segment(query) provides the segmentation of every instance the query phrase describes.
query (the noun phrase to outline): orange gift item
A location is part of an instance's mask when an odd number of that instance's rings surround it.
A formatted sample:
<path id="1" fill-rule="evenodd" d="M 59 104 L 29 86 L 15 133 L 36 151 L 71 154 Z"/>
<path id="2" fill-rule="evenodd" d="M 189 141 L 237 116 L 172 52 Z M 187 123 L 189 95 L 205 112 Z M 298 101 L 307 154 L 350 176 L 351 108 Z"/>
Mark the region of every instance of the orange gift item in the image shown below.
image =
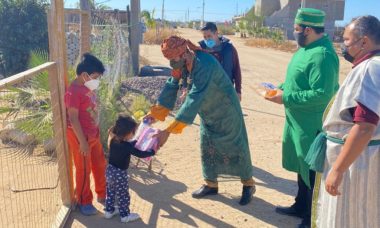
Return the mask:
<path id="1" fill-rule="evenodd" d="M 264 98 L 269 98 L 275 96 L 277 93 L 277 87 L 270 83 L 262 82 L 264 83 L 260 83 L 258 87 L 256 88 L 256 92 L 261 96 L 266 97 Z"/>

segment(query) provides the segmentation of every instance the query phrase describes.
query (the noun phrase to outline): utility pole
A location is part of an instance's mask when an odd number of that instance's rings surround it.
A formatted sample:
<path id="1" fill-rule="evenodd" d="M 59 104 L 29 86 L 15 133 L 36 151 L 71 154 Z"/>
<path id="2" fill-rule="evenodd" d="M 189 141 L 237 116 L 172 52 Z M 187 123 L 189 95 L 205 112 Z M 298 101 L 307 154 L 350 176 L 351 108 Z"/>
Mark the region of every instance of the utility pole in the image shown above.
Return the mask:
<path id="1" fill-rule="evenodd" d="M 91 10 L 90 5 L 88 0 L 80 0 L 80 7 L 81 11 L 80 18 L 81 22 L 80 27 L 80 56 L 87 52 L 90 52 L 91 48 L 90 44 L 91 24 Z"/>
<path id="2" fill-rule="evenodd" d="M 305 8 L 306 2 L 306 0 L 302 0 L 301 3 L 301 8 Z"/>
<path id="3" fill-rule="evenodd" d="M 236 1 L 236 16 L 238 16 L 238 1 Z"/>
<path id="4" fill-rule="evenodd" d="M 131 42 L 130 46 L 132 54 L 132 66 L 134 75 L 138 75 L 139 73 L 139 47 L 141 40 L 141 34 L 140 13 L 140 0 L 131 0 L 131 11 L 130 15 L 131 21 L 130 23 L 131 27 L 131 35 L 130 33 L 131 38 Z"/>
<path id="5" fill-rule="evenodd" d="M 190 22 L 190 11 L 188 7 L 188 11 L 187 16 L 188 22 Z"/>
<path id="6" fill-rule="evenodd" d="M 203 0 L 203 7 L 202 14 L 201 27 L 200 25 L 201 29 L 204 25 L 204 13 L 205 5 L 205 1 Z"/>
<path id="7" fill-rule="evenodd" d="M 162 25 L 164 25 L 164 14 L 165 0 L 163 0 L 162 3 L 162 14 L 161 18 L 162 22 Z"/>

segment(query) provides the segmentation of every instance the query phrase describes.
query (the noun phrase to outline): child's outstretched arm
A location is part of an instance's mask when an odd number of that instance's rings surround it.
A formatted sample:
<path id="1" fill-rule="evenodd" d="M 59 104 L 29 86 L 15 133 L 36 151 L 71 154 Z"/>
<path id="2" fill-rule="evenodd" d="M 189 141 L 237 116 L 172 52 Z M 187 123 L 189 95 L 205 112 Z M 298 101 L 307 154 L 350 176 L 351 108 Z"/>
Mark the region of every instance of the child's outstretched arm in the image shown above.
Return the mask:
<path id="1" fill-rule="evenodd" d="M 147 151 L 143 151 L 139 150 L 134 147 L 131 147 L 130 153 L 135 156 L 140 158 L 144 158 L 154 156 L 156 152 L 152 149 Z"/>

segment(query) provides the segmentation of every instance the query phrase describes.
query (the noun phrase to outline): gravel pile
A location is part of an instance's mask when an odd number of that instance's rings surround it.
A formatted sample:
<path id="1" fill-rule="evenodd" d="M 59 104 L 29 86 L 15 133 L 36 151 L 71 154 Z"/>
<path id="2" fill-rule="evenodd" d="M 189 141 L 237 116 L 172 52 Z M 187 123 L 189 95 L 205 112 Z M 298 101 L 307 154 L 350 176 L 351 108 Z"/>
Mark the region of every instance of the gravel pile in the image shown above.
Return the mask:
<path id="1" fill-rule="evenodd" d="M 162 89 L 163 88 L 168 77 L 164 76 L 157 76 L 155 77 L 137 77 L 129 78 L 123 82 L 121 88 L 121 92 L 122 96 L 124 96 L 128 93 L 135 93 L 144 95 L 152 104 L 155 103 Z"/>
<path id="2" fill-rule="evenodd" d="M 155 104 L 161 91 L 163 88 L 168 78 L 167 76 L 156 76 L 154 77 L 135 77 L 126 79 L 122 84 L 121 89 L 121 95 L 123 103 L 128 107 L 132 101 L 131 98 L 133 94 L 139 94 L 144 95 L 151 104 Z M 175 109 L 177 109 L 181 104 L 177 101 Z"/>

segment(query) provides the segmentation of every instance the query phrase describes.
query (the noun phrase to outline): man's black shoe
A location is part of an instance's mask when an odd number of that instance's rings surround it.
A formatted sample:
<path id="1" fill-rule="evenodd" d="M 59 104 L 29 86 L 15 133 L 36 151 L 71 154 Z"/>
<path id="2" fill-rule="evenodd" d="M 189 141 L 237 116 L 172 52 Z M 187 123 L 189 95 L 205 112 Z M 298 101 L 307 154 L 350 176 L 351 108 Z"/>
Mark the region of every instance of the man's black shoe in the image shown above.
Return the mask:
<path id="1" fill-rule="evenodd" d="M 309 217 L 305 218 L 307 217 L 303 218 L 301 224 L 298 225 L 298 228 L 310 228 L 311 226 L 311 218 Z"/>
<path id="2" fill-rule="evenodd" d="M 206 185 L 201 185 L 203 186 L 199 189 L 193 192 L 192 195 L 193 198 L 201 198 L 208 195 L 214 195 L 218 194 L 218 188 L 210 187 L 209 187 Z"/>
<path id="3" fill-rule="evenodd" d="M 256 190 L 255 186 L 243 186 L 242 196 L 239 202 L 240 205 L 246 205 L 251 201 Z"/>
<path id="4" fill-rule="evenodd" d="M 306 225 L 301 223 L 301 224 L 298 225 L 298 228 L 310 228 L 311 226 L 310 225 Z"/>
<path id="5" fill-rule="evenodd" d="M 302 223 L 297 226 L 299 228 L 309 228 L 312 226 L 310 224 L 306 224 Z"/>
<path id="6" fill-rule="evenodd" d="M 298 217 L 300 218 L 304 218 L 305 214 L 302 212 L 297 211 L 294 207 L 295 206 L 287 207 L 281 207 L 279 206 L 275 208 L 275 212 L 277 212 L 279 214 L 290 216 Z"/>

